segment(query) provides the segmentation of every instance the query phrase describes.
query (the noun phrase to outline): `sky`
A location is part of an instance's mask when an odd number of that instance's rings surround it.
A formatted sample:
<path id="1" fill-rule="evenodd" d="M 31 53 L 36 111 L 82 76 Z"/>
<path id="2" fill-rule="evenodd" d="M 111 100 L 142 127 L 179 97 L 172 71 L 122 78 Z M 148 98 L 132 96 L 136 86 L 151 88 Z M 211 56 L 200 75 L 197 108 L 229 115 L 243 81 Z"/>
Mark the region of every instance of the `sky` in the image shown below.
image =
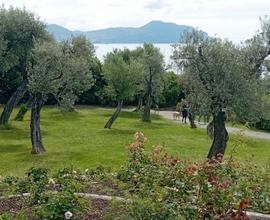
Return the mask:
<path id="1" fill-rule="evenodd" d="M 0 0 L 1 3 L 6 7 L 11 5 L 17 7 L 23 7 L 37 14 L 41 19 L 47 23 L 51 23 L 58 24 L 72 30 L 79 30 L 84 31 L 95 30 L 110 27 L 139 27 L 153 20 L 159 20 L 176 23 L 182 25 L 189 25 L 200 29 L 207 32 L 211 36 L 216 36 L 229 39 L 237 43 L 245 40 L 251 37 L 260 27 L 259 17 L 263 17 L 270 14 L 270 0 Z"/>

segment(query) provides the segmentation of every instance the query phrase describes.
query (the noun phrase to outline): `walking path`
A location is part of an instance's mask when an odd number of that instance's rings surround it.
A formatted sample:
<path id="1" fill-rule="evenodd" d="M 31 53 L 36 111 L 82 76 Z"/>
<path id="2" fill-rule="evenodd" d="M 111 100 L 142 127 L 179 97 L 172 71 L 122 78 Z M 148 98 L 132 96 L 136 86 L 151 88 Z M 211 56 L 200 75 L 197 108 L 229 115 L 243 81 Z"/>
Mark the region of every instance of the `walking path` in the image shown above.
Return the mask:
<path id="1" fill-rule="evenodd" d="M 262 132 L 258 131 L 254 131 L 246 129 L 234 128 L 236 127 L 230 127 L 226 126 L 227 131 L 230 133 L 236 133 L 242 131 L 244 135 L 249 137 L 254 138 L 265 139 L 270 140 L 270 133 Z M 175 111 L 159 111 L 159 115 L 160 115 L 165 118 L 173 121 L 177 123 L 181 123 L 181 119 L 179 120 L 174 120 L 173 117 L 173 112 Z M 206 128 L 207 125 L 201 124 L 197 122 L 196 123 L 197 127 L 202 128 Z"/>

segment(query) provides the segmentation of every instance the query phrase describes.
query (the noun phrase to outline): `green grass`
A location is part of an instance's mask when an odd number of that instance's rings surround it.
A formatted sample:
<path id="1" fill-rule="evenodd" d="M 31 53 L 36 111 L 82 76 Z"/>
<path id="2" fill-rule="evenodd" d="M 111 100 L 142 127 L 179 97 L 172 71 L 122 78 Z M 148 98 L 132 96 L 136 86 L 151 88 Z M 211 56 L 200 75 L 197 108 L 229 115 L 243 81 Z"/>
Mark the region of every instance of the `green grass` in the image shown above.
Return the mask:
<path id="1" fill-rule="evenodd" d="M 72 113 L 61 113 L 57 108 L 43 108 L 41 120 L 41 126 L 43 137 L 43 141 L 47 151 L 44 155 L 30 155 L 31 147 L 29 128 L 29 112 L 23 122 L 18 122 L 11 120 L 9 128 L 0 128 L 0 175 L 22 175 L 29 168 L 33 166 L 46 167 L 55 170 L 60 168 L 73 166 L 84 169 L 102 164 L 116 169 L 124 162 L 127 157 L 127 146 L 133 141 L 134 133 L 139 130 L 143 132 L 149 140 L 146 149 L 150 150 L 152 145 L 164 144 L 166 150 L 182 159 L 195 161 L 199 161 L 204 159 L 212 142 L 207 137 L 204 130 L 200 129 L 191 129 L 187 126 L 174 123 L 156 116 L 153 117 L 152 123 L 143 123 L 140 119 L 140 113 L 123 112 L 110 130 L 103 129 L 104 124 L 111 114 L 113 109 L 91 108 L 81 108 Z M 263 140 L 243 138 L 243 144 L 237 148 L 236 156 L 242 161 L 248 161 L 253 160 L 260 165 L 266 166 L 270 159 L 270 142 Z M 233 144 L 240 138 L 234 134 L 230 139 L 229 147 L 227 151 L 227 155 L 231 150 Z M 17 108 L 12 116 L 13 119 L 17 112 Z"/>

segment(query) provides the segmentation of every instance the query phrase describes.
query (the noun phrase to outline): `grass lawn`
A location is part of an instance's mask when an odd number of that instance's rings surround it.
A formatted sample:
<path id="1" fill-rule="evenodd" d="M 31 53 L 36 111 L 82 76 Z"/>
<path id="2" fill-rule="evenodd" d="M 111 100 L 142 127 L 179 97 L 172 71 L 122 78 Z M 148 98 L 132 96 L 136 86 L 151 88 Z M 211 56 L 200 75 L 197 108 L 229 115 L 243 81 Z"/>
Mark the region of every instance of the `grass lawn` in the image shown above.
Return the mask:
<path id="1" fill-rule="evenodd" d="M 56 170 L 60 168 L 73 166 L 84 169 L 102 164 L 113 168 L 117 168 L 123 163 L 127 156 L 127 147 L 133 140 L 134 133 L 139 130 L 143 132 L 149 140 L 148 144 L 146 148 L 150 150 L 152 145 L 163 144 L 166 150 L 182 159 L 197 161 L 202 160 L 207 155 L 211 142 L 207 137 L 204 130 L 200 129 L 191 129 L 186 126 L 174 123 L 156 116 L 153 117 L 152 123 L 145 123 L 141 122 L 139 113 L 123 112 L 110 130 L 103 129 L 104 124 L 111 114 L 113 109 L 91 108 L 79 108 L 76 112 L 70 113 L 61 113 L 57 108 L 43 108 L 41 120 L 41 126 L 44 144 L 47 151 L 44 155 L 30 155 L 31 145 L 29 133 L 29 112 L 23 123 L 11 120 L 9 128 L 0 128 L 0 175 L 21 175 L 29 168 L 33 166 L 45 167 Z M 227 155 L 230 153 L 233 145 L 242 139 L 242 142 L 237 149 L 234 157 L 239 157 L 241 161 L 248 162 L 252 160 L 263 167 L 270 163 L 270 142 L 264 140 L 245 138 L 241 138 L 237 135 L 232 135 L 230 139 Z M 17 108 L 12 116 L 13 119 L 17 112 Z"/>

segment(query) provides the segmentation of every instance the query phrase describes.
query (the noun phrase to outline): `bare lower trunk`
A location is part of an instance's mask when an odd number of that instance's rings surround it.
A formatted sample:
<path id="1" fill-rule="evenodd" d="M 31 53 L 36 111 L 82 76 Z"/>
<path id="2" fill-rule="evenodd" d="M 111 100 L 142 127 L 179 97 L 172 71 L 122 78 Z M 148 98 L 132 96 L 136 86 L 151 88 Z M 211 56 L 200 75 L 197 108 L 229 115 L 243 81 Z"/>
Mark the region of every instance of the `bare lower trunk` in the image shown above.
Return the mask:
<path id="1" fill-rule="evenodd" d="M 123 100 L 119 100 L 121 101 L 118 101 L 117 109 L 116 110 L 107 122 L 104 127 L 104 128 L 108 128 L 110 129 L 112 125 L 119 115 L 119 114 L 121 111 L 123 103 Z"/>
<path id="2" fill-rule="evenodd" d="M 151 94 L 152 96 L 152 85 L 153 77 L 151 68 L 149 69 L 150 75 L 148 85 L 147 91 L 146 94 L 146 102 L 145 106 L 143 110 L 142 121 L 147 122 L 151 122 L 151 117 L 150 113 L 151 109 L 152 99 Z"/>
<path id="3" fill-rule="evenodd" d="M 142 111 L 143 103 L 143 96 L 139 96 L 138 99 L 138 104 L 135 110 L 134 111 L 134 112 L 138 112 Z"/>
<path id="4" fill-rule="evenodd" d="M 43 145 L 42 140 L 41 132 L 40 127 L 40 113 L 43 103 L 42 99 L 35 97 L 33 103 L 31 110 L 31 122 L 30 126 L 31 130 L 31 135 L 32 149 L 31 153 L 34 154 L 40 154 L 45 152 L 46 151 Z"/>
<path id="5" fill-rule="evenodd" d="M 142 120 L 145 122 L 151 122 L 151 117 L 150 113 L 151 109 L 151 104 L 152 100 L 151 98 L 151 94 L 148 94 L 145 107 L 143 113 L 143 114 Z"/>
<path id="6" fill-rule="evenodd" d="M 23 121 L 25 115 L 29 109 L 29 107 L 30 109 L 32 104 L 34 100 L 34 99 L 32 96 L 23 107 L 21 105 L 21 107 L 15 118 L 16 121 Z"/>
<path id="7" fill-rule="evenodd" d="M 5 106 L 0 118 L 0 125 L 7 125 L 12 112 L 14 108 L 22 98 L 27 90 L 27 84 L 26 80 L 22 82 L 22 83 L 13 94 L 10 98 Z"/>
<path id="8" fill-rule="evenodd" d="M 219 112 L 218 114 L 214 116 L 213 122 L 214 126 L 214 139 L 211 147 L 207 157 L 209 158 L 216 157 L 219 155 L 224 155 L 227 145 L 228 140 L 229 138 L 228 133 L 225 126 L 225 113 L 223 112 Z"/>
<path id="9" fill-rule="evenodd" d="M 189 119 L 191 128 L 197 128 L 196 123 L 195 125 L 194 115 L 191 113 L 189 113 L 188 118 Z"/>
<path id="10" fill-rule="evenodd" d="M 212 120 L 207 126 L 207 133 L 208 137 L 212 140 L 214 139 L 214 123 Z"/>

